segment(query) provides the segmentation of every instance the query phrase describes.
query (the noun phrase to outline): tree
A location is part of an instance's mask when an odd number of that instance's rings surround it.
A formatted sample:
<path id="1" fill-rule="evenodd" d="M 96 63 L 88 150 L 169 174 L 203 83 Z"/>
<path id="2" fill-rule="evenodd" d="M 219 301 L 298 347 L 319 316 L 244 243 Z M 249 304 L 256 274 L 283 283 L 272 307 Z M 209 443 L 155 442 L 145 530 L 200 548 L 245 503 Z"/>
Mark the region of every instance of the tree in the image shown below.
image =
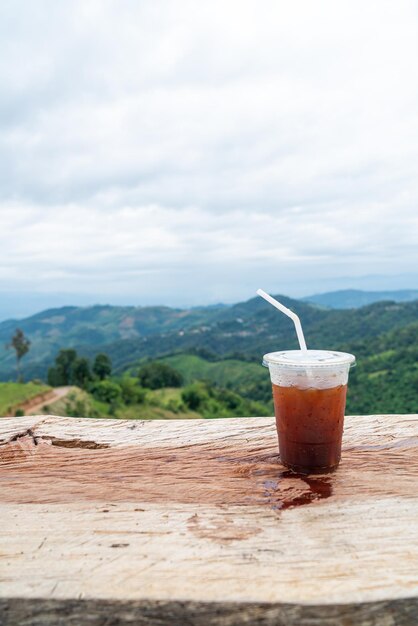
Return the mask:
<path id="1" fill-rule="evenodd" d="M 141 386 L 150 389 L 158 389 L 166 387 L 181 387 L 183 383 L 183 377 L 177 370 L 163 363 L 155 361 L 142 366 L 139 371 L 138 375 Z"/>
<path id="2" fill-rule="evenodd" d="M 20 362 L 23 357 L 29 350 L 31 344 L 30 340 L 26 337 L 21 329 L 17 328 L 13 336 L 12 335 L 11 343 L 6 348 L 14 348 L 16 355 L 16 359 L 17 381 L 22 383 L 22 377 L 20 367 Z"/>
<path id="3" fill-rule="evenodd" d="M 73 349 L 61 349 L 58 354 L 55 360 L 55 367 L 49 368 L 48 373 L 48 383 L 53 386 L 65 386 L 73 383 L 73 373 L 74 365 L 77 359 L 77 352 Z"/>
<path id="4" fill-rule="evenodd" d="M 52 367 L 48 368 L 47 378 L 47 382 L 49 386 L 56 387 L 61 386 L 65 384 L 61 373 L 56 367 Z"/>
<path id="5" fill-rule="evenodd" d="M 93 365 L 93 373 L 101 380 L 105 379 L 111 375 L 112 368 L 111 361 L 107 354 L 100 353 L 96 355 Z"/>
<path id="6" fill-rule="evenodd" d="M 72 372 L 72 381 L 75 385 L 84 389 L 87 385 L 92 379 L 92 375 L 90 371 L 90 367 L 89 362 L 85 357 L 81 357 L 76 359 L 73 363 Z"/>

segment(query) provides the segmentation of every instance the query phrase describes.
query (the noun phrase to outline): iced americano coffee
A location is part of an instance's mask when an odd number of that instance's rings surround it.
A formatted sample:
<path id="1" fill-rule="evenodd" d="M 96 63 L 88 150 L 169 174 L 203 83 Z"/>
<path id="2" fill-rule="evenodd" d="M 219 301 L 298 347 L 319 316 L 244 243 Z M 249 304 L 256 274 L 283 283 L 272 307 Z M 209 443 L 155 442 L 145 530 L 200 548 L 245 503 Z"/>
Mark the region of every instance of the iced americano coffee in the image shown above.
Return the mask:
<path id="1" fill-rule="evenodd" d="M 351 354 L 331 351 L 307 350 L 305 351 L 288 351 L 269 353 L 264 356 L 263 362 L 269 369 L 271 378 L 280 455 L 282 463 L 294 471 L 302 473 L 317 473 L 333 471 L 338 465 L 340 460 L 345 407 L 349 369 L 355 363 L 355 357 Z"/>

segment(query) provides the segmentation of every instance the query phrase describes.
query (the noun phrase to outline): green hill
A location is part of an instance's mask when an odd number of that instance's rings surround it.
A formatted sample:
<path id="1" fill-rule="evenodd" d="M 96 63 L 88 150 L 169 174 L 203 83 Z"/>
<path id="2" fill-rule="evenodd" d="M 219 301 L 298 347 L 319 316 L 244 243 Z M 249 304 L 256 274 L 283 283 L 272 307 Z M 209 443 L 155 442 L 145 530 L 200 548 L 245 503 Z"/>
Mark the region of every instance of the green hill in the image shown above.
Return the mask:
<path id="1" fill-rule="evenodd" d="M 163 357 L 159 360 L 178 371 L 183 378 L 182 387 L 165 389 L 141 389 L 141 402 L 121 399 L 115 404 L 109 400 L 106 404 L 95 395 L 94 386 L 86 388 L 92 392 L 81 397 L 64 400 L 62 407 L 49 407 L 48 411 L 95 417 L 102 416 L 147 419 L 168 419 L 176 417 L 216 417 L 262 415 L 273 414 L 270 379 L 268 372 L 260 363 L 236 358 L 216 358 L 208 352 L 205 358 L 196 354 L 183 354 Z M 357 366 L 351 371 L 347 406 L 347 414 L 370 413 L 418 413 L 418 322 L 416 321 L 401 328 L 346 344 L 340 347 L 357 355 Z M 138 387 L 137 369 L 147 360 L 142 359 L 136 366 L 130 368 L 131 384 Z M 16 389 L 20 392 L 27 386 L 15 384 L 3 384 L 0 388 Z M 126 375 L 113 377 L 114 383 L 122 385 Z"/>
<path id="2" fill-rule="evenodd" d="M 147 359 L 164 359 L 183 374 L 187 384 L 195 380 L 207 380 L 217 386 L 236 391 L 243 399 L 259 401 L 271 407 L 271 396 L 267 372 L 260 365 L 263 353 L 278 349 L 291 349 L 297 347 L 294 329 L 291 321 L 276 311 L 259 297 L 231 306 L 196 309 L 185 311 L 163 307 L 95 307 L 81 308 L 69 307 L 43 312 L 18 323 L 32 342 L 31 349 L 22 361 L 24 379 L 44 378 L 60 347 L 75 347 L 80 355 L 92 358 L 99 352 L 106 352 L 112 360 L 115 375 L 136 367 Z M 418 302 L 379 302 L 357 309 L 333 310 L 279 296 L 282 301 L 300 315 L 309 347 L 352 351 L 357 356 L 358 364 L 352 375 L 348 403 L 349 412 L 417 411 L 416 361 Z M 14 376 L 14 354 L 3 349 L 0 353 L 0 378 L 7 380 Z M 11 321 L 0 324 L 0 346 L 8 342 L 17 325 Z"/>
<path id="3" fill-rule="evenodd" d="M 418 321 L 401 329 L 394 331 L 360 342 L 351 343 L 350 349 L 357 357 L 357 366 L 353 369 L 350 379 L 349 391 L 347 403 L 347 413 L 418 413 Z"/>
<path id="4" fill-rule="evenodd" d="M 344 350 L 354 353 L 357 358 L 357 366 L 351 370 L 346 412 L 352 414 L 367 413 L 418 413 L 418 322 L 413 322 L 405 327 L 373 337 L 352 342 L 341 346 Z M 179 371 L 187 383 L 202 379 L 208 380 L 212 383 L 232 389 L 244 397 L 259 401 L 271 407 L 271 391 L 268 372 L 259 364 L 231 359 L 210 362 L 195 355 L 181 354 L 162 359 Z"/>
<path id="5" fill-rule="evenodd" d="M 23 370 L 26 379 L 38 376 L 43 377 L 54 356 L 61 347 L 100 346 L 124 340 L 128 342 L 157 334 L 176 333 L 195 325 L 206 324 L 222 307 L 197 308 L 189 310 L 173 309 L 166 307 L 131 307 L 109 306 L 94 306 L 90 307 L 64 307 L 45 311 L 22 320 L 8 320 L 0 323 L 0 379 L 7 380 L 14 376 L 13 372 L 15 357 L 13 352 L 5 347 L 17 327 L 21 328 L 31 341 L 31 350 L 22 362 Z"/>
<path id="6" fill-rule="evenodd" d="M 356 367 L 351 370 L 347 407 L 347 414 L 400 413 L 418 413 L 418 322 L 414 322 L 401 329 L 384 333 L 379 336 L 345 344 L 342 348 L 355 354 L 357 358 Z M 231 359 L 210 362 L 194 355 L 183 354 L 164 358 L 163 361 L 169 364 L 180 372 L 187 383 L 203 379 L 217 385 L 231 389 L 246 398 L 256 400 L 271 408 L 271 389 L 268 371 L 259 364 Z"/>
<path id="7" fill-rule="evenodd" d="M 45 393 L 51 389 L 49 386 L 31 382 L 26 384 L 18 383 L 0 383 L 0 416 L 9 415 L 13 412 L 14 407 L 17 405 L 27 401 L 41 394 Z"/>
<path id="8" fill-rule="evenodd" d="M 236 387 L 240 385 L 248 385 L 254 382 L 258 383 L 265 378 L 266 369 L 258 364 L 242 361 L 235 359 L 228 359 L 216 362 L 210 362 L 196 355 L 184 354 L 180 354 L 161 359 L 165 362 L 181 373 L 186 385 L 197 379 L 208 380 L 217 384 Z"/>
<path id="9" fill-rule="evenodd" d="M 244 398 L 235 392 L 203 382 L 197 382 L 180 388 L 142 389 L 141 401 L 127 403 L 120 397 L 117 402 L 98 401 L 93 389 L 81 389 L 74 387 L 67 396 L 47 405 L 44 409 L 44 414 L 65 415 L 79 417 L 134 419 L 190 419 L 203 418 L 210 419 L 223 417 L 240 416 L 245 417 L 253 415 L 259 416 L 272 414 L 272 408 L 262 403 Z M 138 380 L 130 379 L 134 384 L 138 385 Z M 117 379 L 113 379 L 112 384 L 117 384 Z"/>
<path id="10" fill-rule="evenodd" d="M 293 349 L 298 347 L 292 322 L 259 299 L 223 311 L 209 324 L 187 328 L 181 331 L 149 336 L 144 338 L 129 340 L 122 340 L 100 346 L 100 350 L 110 355 L 117 371 L 123 371 L 146 357 L 157 358 L 178 353 L 194 353 L 218 360 L 225 358 L 232 358 L 260 363 L 262 355 L 267 352 L 280 349 Z M 342 349 L 354 341 L 365 340 L 376 337 L 385 332 L 402 328 L 418 319 L 418 302 L 404 303 L 384 302 L 353 310 L 322 310 L 315 306 L 282 298 L 286 304 L 295 310 L 301 316 L 308 345 L 312 348 L 333 349 Z M 84 355 L 92 357 L 96 350 L 84 345 L 79 351 Z"/>
<path id="11" fill-rule="evenodd" d="M 260 364 L 232 359 L 228 359 L 212 362 L 206 360 L 199 356 L 187 354 L 180 354 L 161 359 L 182 374 L 185 384 L 190 384 L 197 380 L 206 380 L 218 386 L 233 390 L 245 398 L 263 402 L 272 406 L 271 399 L 271 389 L 268 371 Z"/>
<path id="12" fill-rule="evenodd" d="M 418 320 L 402 328 L 384 333 L 377 336 L 345 344 L 341 347 L 357 356 L 357 366 L 351 370 L 346 412 L 350 414 L 370 413 L 418 413 Z M 245 397 L 257 400 L 271 407 L 271 391 L 268 372 L 258 364 L 230 359 L 214 362 L 210 362 L 193 355 L 176 355 L 162 359 L 183 374 L 184 380 L 189 383 L 194 380 L 207 379 L 213 383 L 233 390 Z"/>

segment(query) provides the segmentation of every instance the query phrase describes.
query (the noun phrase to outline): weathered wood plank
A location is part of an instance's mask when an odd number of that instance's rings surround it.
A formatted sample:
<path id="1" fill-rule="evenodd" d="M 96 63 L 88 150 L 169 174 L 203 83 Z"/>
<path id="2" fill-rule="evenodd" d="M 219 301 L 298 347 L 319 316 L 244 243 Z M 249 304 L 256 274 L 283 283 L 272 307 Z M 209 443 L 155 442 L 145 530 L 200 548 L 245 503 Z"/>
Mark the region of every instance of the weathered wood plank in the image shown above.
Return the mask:
<path id="1" fill-rule="evenodd" d="M 302 477 L 293 475 L 280 464 L 273 420 L 266 418 L 153 422 L 42 417 L 0 419 L 0 617 L 24 624 L 30 609 L 39 612 L 39 624 L 181 623 L 198 624 L 319 624 L 341 625 L 414 624 L 418 622 L 418 416 L 372 416 L 347 418 L 342 463 L 337 472 L 328 476 Z M 82 610 L 76 600 L 85 602 L 86 622 L 75 621 Z M 111 602 L 116 621 L 106 622 Z M 60 617 L 67 611 L 69 620 Z"/>

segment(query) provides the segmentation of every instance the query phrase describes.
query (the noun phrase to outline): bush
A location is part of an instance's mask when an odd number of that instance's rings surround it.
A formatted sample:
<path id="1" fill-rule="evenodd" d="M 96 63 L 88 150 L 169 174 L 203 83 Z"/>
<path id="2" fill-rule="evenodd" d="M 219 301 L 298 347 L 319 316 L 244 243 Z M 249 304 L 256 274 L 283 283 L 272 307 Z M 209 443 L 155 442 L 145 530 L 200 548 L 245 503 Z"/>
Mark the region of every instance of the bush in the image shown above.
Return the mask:
<path id="1" fill-rule="evenodd" d="M 225 405 L 230 411 L 234 411 L 238 409 L 242 403 L 242 398 L 237 394 L 229 390 L 223 389 L 217 393 L 217 399 Z"/>
<path id="2" fill-rule="evenodd" d="M 204 405 L 209 399 L 209 395 L 205 386 L 201 383 L 193 383 L 185 388 L 182 392 L 181 396 L 182 400 L 187 407 L 192 411 L 196 411 Z"/>
<path id="3" fill-rule="evenodd" d="M 16 409 L 15 413 L 15 417 L 21 417 L 25 415 L 25 413 L 23 409 L 21 408 L 17 408 L 19 409 Z"/>
<path id="4" fill-rule="evenodd" d="M 166 409 L 174 413 L 179 413 L 183 412 L 185 408 L 183 402 L 179 399 L 175 398 L 171 398 L 167 403 L 165 406 Z"/>
<path id="5" fill-rule="evenodd" d="M 119 383 L 121 390 L 121 394 L 123 403 L 127 405 L 141 404 L 144 402 L 146 395 L 146 391 L 142 388 L 140 386 L 137 379 L 125 376 L 120 379 Z"/>
<path id="6" fill-rule="evenodd" d="M 166 364 L 156 361 L 154 361 L 142 366 L 139 371 L 138 375 L 141 386 L 150 389 L 158 389 L 166 387 L 181 387 L 183 383 L 183 377 L 178 371 Z"/>
<path id="7" fill-rule="evenodd" d="M 88 413 L 88 409 L 85 401 L 78 399 L 75 403 L 72 408 L 72 416 L 75 417 L 86 417 Z"/>
<path id="8" fill-rule="evenodd" d="M 94 383 L 90 386 L 90 391 L 96 400 L 110 404 L 121 400 L 122 396 L 122 390 L 120 385 L 114 382 L 107 380 Z"/>

